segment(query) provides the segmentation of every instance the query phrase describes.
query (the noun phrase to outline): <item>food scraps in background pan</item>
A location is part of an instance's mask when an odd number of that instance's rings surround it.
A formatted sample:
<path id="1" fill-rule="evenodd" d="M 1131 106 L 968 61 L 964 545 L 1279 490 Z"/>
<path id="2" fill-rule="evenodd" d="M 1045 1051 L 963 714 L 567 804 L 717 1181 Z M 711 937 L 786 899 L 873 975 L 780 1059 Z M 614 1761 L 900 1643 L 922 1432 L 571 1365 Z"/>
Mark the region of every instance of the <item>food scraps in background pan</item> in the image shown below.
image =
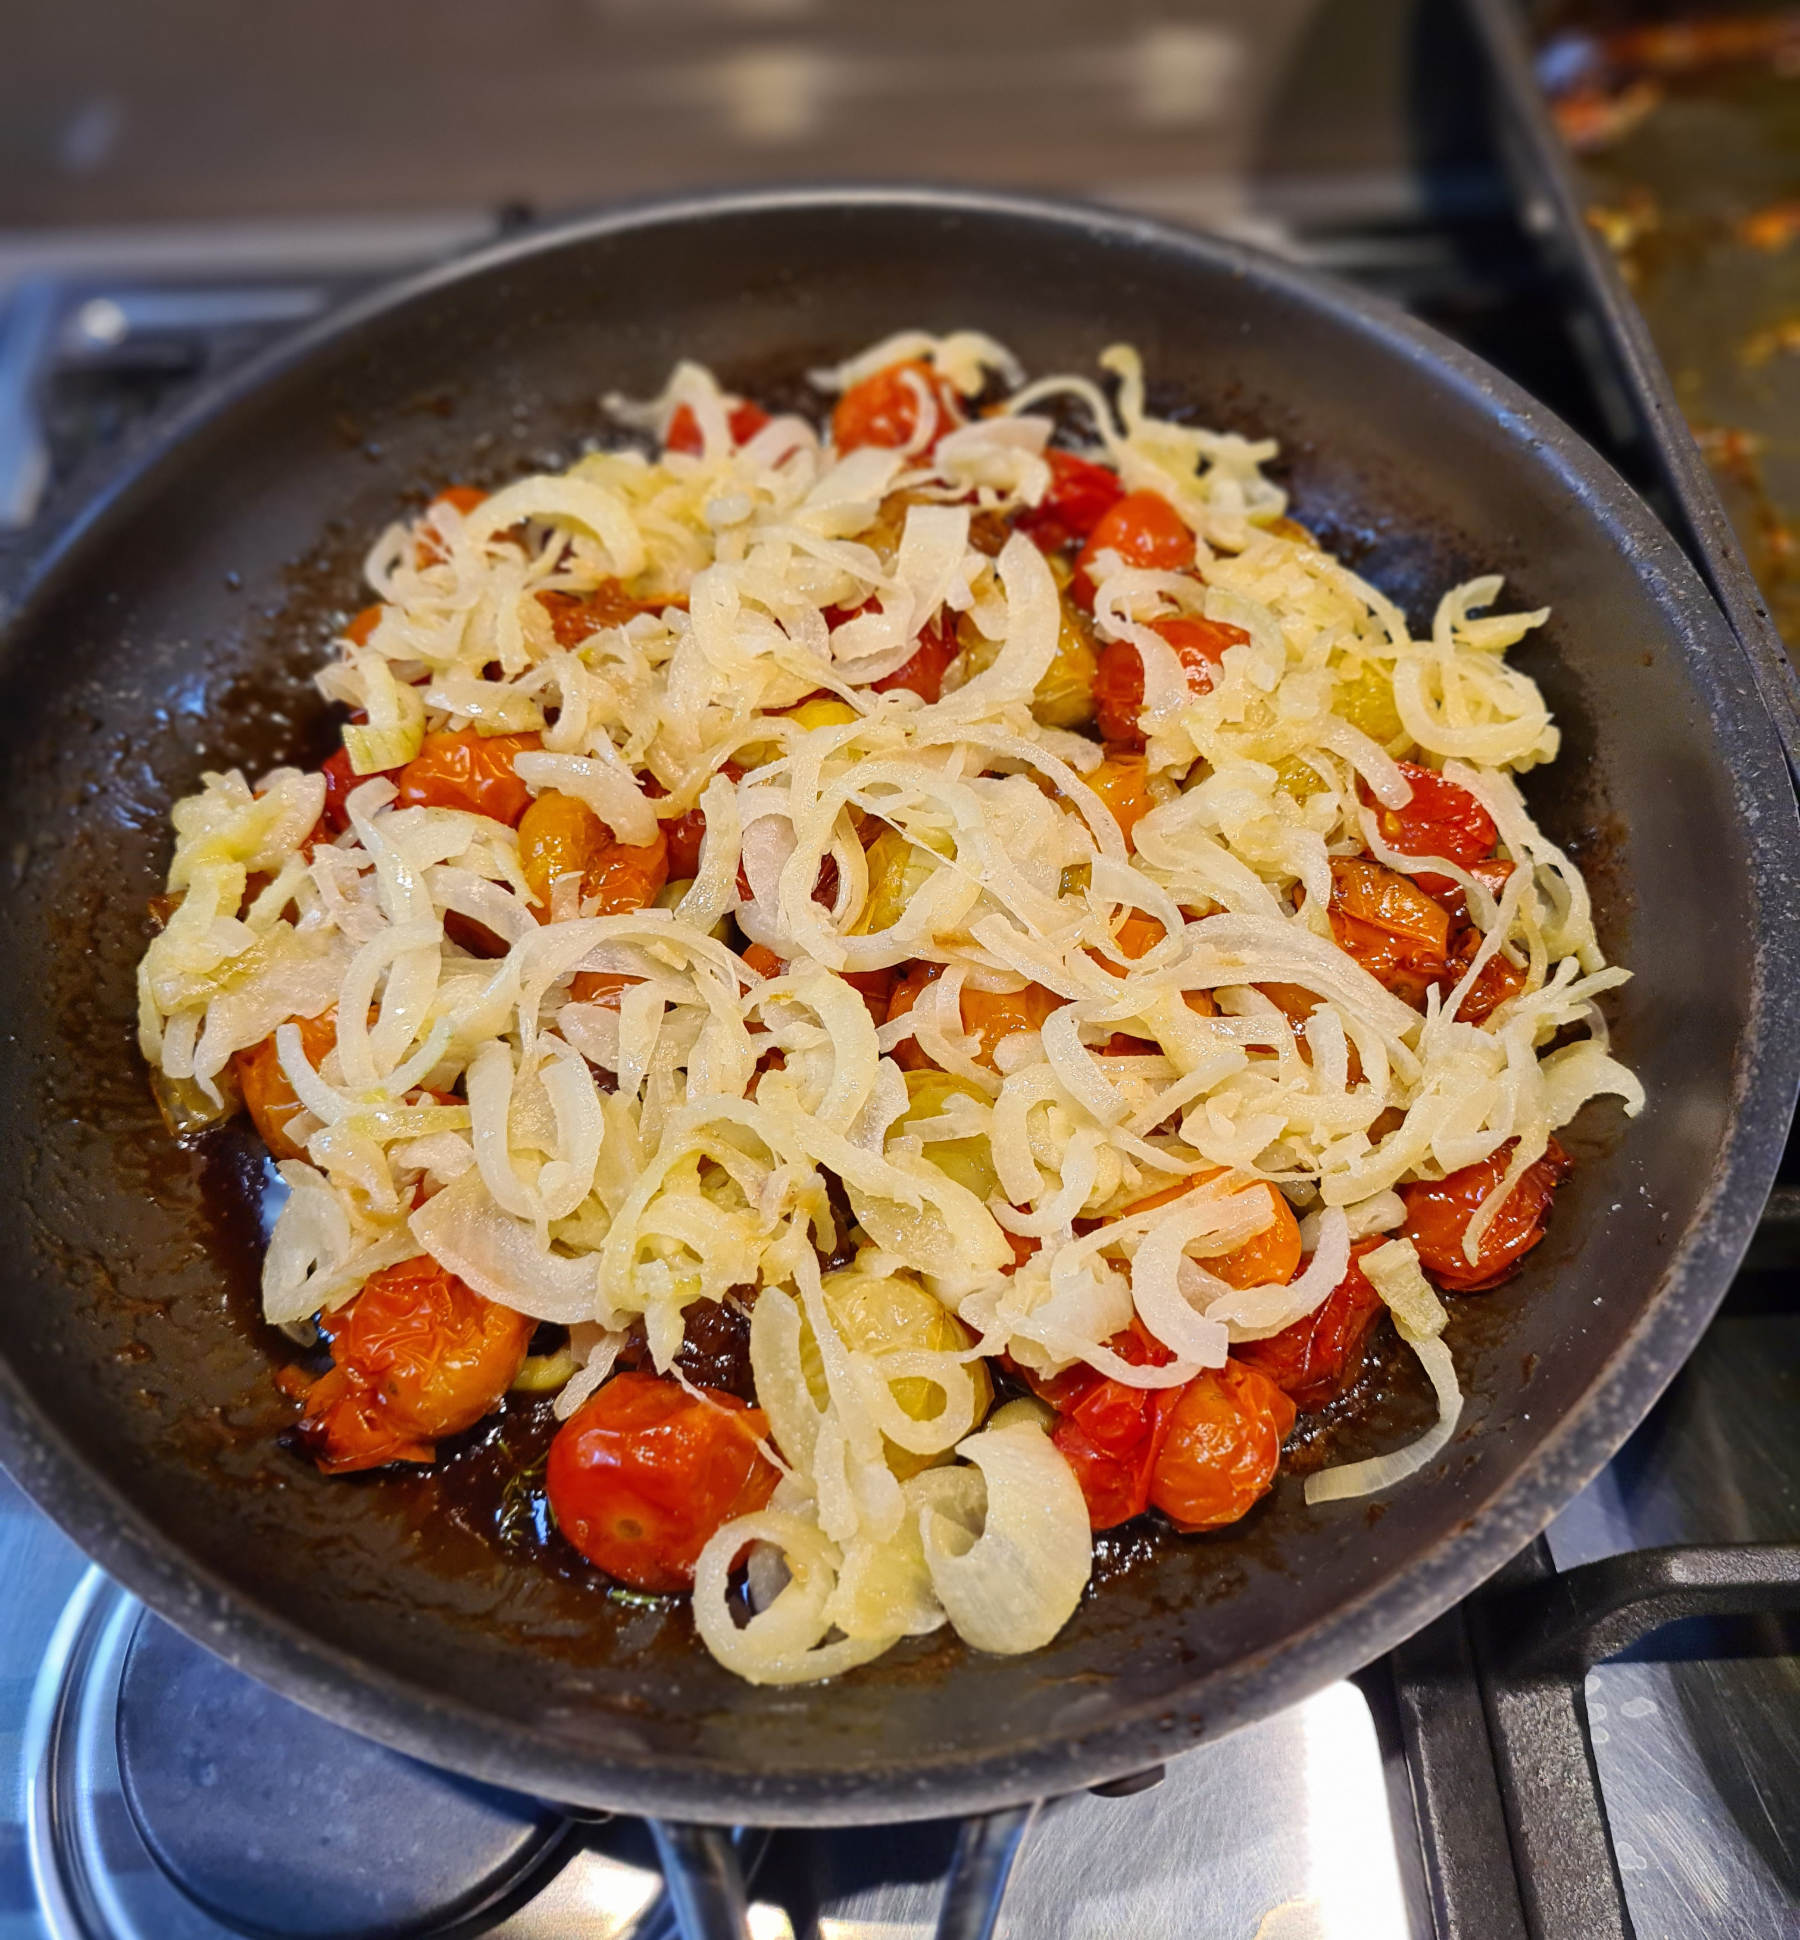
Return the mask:
<path id="1" fill-rule="evenodd" d="M 1299 1413 L 1345 1404 L 1374 1331 L 1391 1325 L 1430 1378 L 1439 1417 L 1422 1439 L 1306 1478 L 1316 1504 L 1391 1487 L 1443 1449 L 1462 1408 L 1445 1306 L 1503 1281 L 1542 1239 L 1566 1162 L 1554 1135 L 1599 1093 L 1642 1107 L 1638 1082 L 1610 1056 L 1596 1000 L 1628 974 L 1603 962 L 1580 872 L 1534 825 L 1514 777 L 1556 755 L 1559 735 L 1537 688 L 1505 656 L 1545 615 L 1495 612 L 1496 577 L 1448 590 L 1425 633 L 1288 517 L 1269 445 L 1152 417 L 1135 352 L 1108 351 L 1103 374 L 1027 381 L 1002 346 L 968 333 L 898 336 L 818 377 L 821 416 L 771 415 L 684 362 L 652 403 L 611 405 L 642 442 L 483 493 L 460 487 L 376 538 L 366 567 L 373 598 L 318 679 L 348 720 L 326 772 L 214 773 L 178 807 L 164 924 L 142 959 L 141 1046 L 163 1091 L 216 1118 L 243 1101 L 288 1189 L 263 1268 L 266 1318 L 328 1347 L 314 1377 L 289 1367 L 301 1450 L 329 1473 L 426 1462 L 515 1391 L 556 1395 L 546 1488 L 559 1539 L 634 1591 L 689 1594 L 706 1647 L 743 1678 L 778 1684 L 838 1674 L 947 1623 L 977 1650 L 1026 1652 L 1057 1634 L 1089 1583 L 1093 1532 L 1148 1514 L 1195 1533 L 1236 1523 L 1271 1489 Z"/>

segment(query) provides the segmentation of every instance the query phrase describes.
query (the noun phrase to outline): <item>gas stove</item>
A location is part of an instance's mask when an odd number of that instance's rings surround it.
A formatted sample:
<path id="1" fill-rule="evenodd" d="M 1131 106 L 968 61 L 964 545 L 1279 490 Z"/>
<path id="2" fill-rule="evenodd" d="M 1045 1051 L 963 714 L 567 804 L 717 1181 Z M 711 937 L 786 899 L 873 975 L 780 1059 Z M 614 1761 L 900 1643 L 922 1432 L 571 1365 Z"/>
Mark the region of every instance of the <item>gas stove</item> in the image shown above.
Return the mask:
<path id="1" fill-rule="evenodd" d="M 689 1920 L 696 1868 L 742 1869 L 752 1940 L 920 1940 L 1001 1933 L 1017 1940 L 1629 1940 L 1772 1940 L 1800 1933 L 1800 1398 L 1800 1183 L 1781 1184 L 1722 1315 L 1663 1403 L 1607 1470 L 1497 1581 L 1367 1671 L 1274 1718 L 1124 1782 L 991 1823 L 733 1833 L 729 1855 L 632 1819 L 581 1817 L 432 1770 L 312 1718 L 190 1645 L 97 1571 L 0 1476 L 0 1940 L 354 1940 L 421 1935 L 531 1940 L 671 1940 Z M 1063 175 L 1137 206 L 1226 228 L 1392 296 L 1502 366 L 1594 441 L 1655 498 L 1667 473 L 1665 435 L 1619 382 L 1606 305 L 1546 247 L 1551 201 L 1500 164 L 1480 61 L 1433 13 L 1383 2 L 1401 57 L 1426 65 L 1380 98 L 1409 124 L 1367 168 L 1288 92 L 1286 107 L 1326 159 L 1313 171 L 1136 172 L 1124 187 L 1102 128 L 1058 148 Z M 70 508 L 191 387 L 360 289 L 525 219 L 513 211 L 0 238 L 0 601 Z M 1345 123 L 1351 103 L 1331 93 L 1322 112 Z"/>

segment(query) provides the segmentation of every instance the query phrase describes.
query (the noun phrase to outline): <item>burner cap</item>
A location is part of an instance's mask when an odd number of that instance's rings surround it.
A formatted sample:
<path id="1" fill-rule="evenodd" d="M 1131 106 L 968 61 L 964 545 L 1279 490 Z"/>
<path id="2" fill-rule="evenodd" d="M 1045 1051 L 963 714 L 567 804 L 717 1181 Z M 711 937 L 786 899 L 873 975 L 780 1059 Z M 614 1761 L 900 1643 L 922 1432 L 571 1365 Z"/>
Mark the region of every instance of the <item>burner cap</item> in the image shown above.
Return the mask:
<path id="1" fill-rule="evenodd" d="M 212 1656 L 148 1613 L 133 1636 L 120 1687 L 116 1735 L 124 1794 L 145 1843 L 173 1882 L 216 1919 L 257 1940 L 388 1940 L 451 1932 L 524 1883 L 558 1848 L 568 1822 L 548 1805 L 442 1773 L 315 1716 Z"/>

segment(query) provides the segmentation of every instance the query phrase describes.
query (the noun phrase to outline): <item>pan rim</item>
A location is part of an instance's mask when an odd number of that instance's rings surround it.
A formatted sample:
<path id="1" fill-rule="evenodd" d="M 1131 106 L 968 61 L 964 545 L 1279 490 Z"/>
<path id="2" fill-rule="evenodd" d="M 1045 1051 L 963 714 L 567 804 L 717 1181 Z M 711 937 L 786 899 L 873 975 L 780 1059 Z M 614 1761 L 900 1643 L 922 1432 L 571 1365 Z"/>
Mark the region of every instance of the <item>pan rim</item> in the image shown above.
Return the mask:
<path id="1" fill-rule="evenodd" d="M 1732 1113 L 1709 1188 L 1630 1332 L 1541 1445 L 1434 1547 L 1280 1647 L 1181 1684 L 1083 1734 L 978 1749 L 884 1777 L 824 1770 L 721 1779 L 714 1763 L 658 1753 L 639 1762 L 584 1760 L 471 1704 L 434 1693 L 327 1644 L 168 1545 L 145 1516 L 85 1463 L 41 1413 L 11 1366 L 0 1364 L 0 1464 L 109 1573 L 202 1645 L 323 1716 L 417 1756 L 493 1782 L 576 1804 L 725 1823 L 870 1823 L 985 1810 L 1113 1779 L 1284 1707 L 1377 1656 L 1461 1598 L 1510 1558 L 1605 1464 L 1691 1351 L 1724 1294 L 1768 1193 L 1800 1081 L 1800 825 L 1779 740 L 1743 650 L 1681 549 L 1628 484 L 1561 420 L 1490 366 L 1382 299 L 1230 240 L 1079 202 L 966 188 L 860 183 L 779 187 L 638 201 L 496 242 L 364 295 L 289 337 L 194 396 L 73 515 L 26 581 L 3 631 L 22 629 L 110 522 L 123 519 L 185 444 L 272 383 L 335 351 L 362 329 L 440 291 L 541 256 L 642 230 L 785 212 L 889 209 L 1025 223 L 1250 278 L 1337 326 L 1372 334 L 1440 385 L 1447 376 L 1478 410 L 1604 511 L 1604 521 L 1690 647 L 1714 634 L 1732 649 L 1720 658 L 1689 651 L 1691 673 L 1738 736 L 1733 767 L 1739 798 L 1759 808 L 1744 836 L 1761 900 L 1746 1044 L 1736 1064 Z"/>

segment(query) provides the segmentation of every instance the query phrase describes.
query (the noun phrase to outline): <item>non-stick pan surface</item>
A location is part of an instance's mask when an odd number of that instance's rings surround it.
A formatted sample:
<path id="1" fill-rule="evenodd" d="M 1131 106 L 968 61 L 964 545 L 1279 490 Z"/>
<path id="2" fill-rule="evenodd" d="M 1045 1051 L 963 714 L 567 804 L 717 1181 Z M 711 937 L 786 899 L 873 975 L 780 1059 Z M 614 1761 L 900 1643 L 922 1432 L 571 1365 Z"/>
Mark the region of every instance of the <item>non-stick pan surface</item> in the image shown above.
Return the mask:
<path id="1" fill-rule="evenodd" d="M 973 1809 L 1118 1775 L 1289 1702 L 1388 1647 L 1499 1566 L 1603 1462 L 1665 1384 L 1714 1309 L 1764 1199 L 1794 1100 L 1797 816 L 1778 747 L 1734 641 L 1685 560 L 1631 492 L 1577 439 L 1491 371 L 1384 307 L 1241 250 L 1111 215 L 949 192 L 761 194 L 628 212 L 506 246 L 388 293 L 286 346 L 198 409 L 77 524 L 11 622 L 0 659 L 0 934 L 0 1453 L 16 1477 L 108 1568 L 201 1642 L 314 1708 L 433 1760 L 550 1797 L 694 1818 L 869 1820 Z M 1446 1457 L 1379 1501 L 1307 1511 L 1291 1478 L 1239 1530 L 1107 1556 L 1076 1618 L 1046 1651 L 1001 1659 L 928 1638 L 830 1687 L 766 1692 L 735 1682 L 697 1648 L 682 1608 L 640 1609 L 501 1553 L 425 1475 L 326 1482 L 275 1443 L 291 1408 L 274 1393 L 248 1290 L 255 1234 L 234 1181 L 248 1148 L 228 1133 L 200 1156 L 170 1151 L 132 1045 L 132 972 L 167 855 L 166 808 L 205 768 L 321 750 L 321 714 L 304 679 L 357 590 L 357 560 L 371 534 L 443 482 L 494 483 L 605 432 L 601 393 L 652 394 L 676 357 L 696 356 L 751 393 L 790 390 L 806 369 L 906 325 L 988 329 L 1038 371 L 1087 370 L 1110 342 L 1137 342 L 1161 391 L 1210 422 L 1280 437 L 1297 511 L 1425 624 L 1436 592 L 1477 569 L 1507 573 L 1506 601 L 1556 612 L 1520 660 L 1544 685 L 1566 734 L 1563 761 L 1527 784 L 1538 816 L 1588 867 L 1606 947 L 1637 973 L 1612 1008 L 1619 1046 L 1649 1087 L 1641 1120 L 1592 1108 L 1572 1141 L 1584 1159 L 1527 1271 L 1502 1290 L 1459 1300 L 1451 1337 L 1471 1402 Z M 1405 1383 L 1380 1428 L 1393 1439 L 1427 1414 Z"/>

